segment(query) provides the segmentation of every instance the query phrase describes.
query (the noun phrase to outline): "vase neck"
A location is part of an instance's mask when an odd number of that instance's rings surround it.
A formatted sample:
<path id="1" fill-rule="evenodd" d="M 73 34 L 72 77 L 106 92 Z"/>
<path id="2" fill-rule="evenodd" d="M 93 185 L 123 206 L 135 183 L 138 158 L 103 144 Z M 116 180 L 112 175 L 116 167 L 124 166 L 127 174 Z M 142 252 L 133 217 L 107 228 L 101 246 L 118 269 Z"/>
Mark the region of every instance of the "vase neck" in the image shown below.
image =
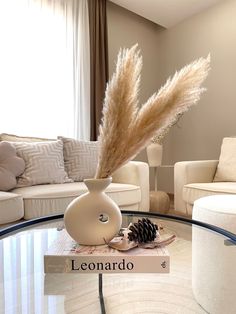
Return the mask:
<path id="1" fill-rule="evenodd" d="M 90 192 L 100 192 L 104 191 L 107 187 L 112 181 L 112 178 L 110 177 L 106 178 L 100 179 L 85 179 L 84 182 Z"/>

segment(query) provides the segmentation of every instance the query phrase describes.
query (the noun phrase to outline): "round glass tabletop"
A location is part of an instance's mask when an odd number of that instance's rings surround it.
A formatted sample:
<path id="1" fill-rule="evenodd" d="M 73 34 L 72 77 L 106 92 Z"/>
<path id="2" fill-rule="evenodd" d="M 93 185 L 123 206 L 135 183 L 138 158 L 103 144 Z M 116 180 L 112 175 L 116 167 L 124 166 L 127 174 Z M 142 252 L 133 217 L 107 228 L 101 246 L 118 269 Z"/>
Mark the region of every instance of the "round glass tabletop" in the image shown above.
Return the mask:
<path id="1" fill-rule="evenodd" d="M 102 288 L 100 279 L 97 274 L 68 274 L 44 273 L 44 254 L 59 236 L 63 229 L 63 215 L 52 216 L 28 221 L 0 230 L 0 313 L 24 314 L 29 313 L 106 313 L 178 313 L 182 314 L 193 313 L 225 313 L 230 314 L 236 313 L 236 275 L 235 271 L 236 259 L 236 235 L 213 226 L 183 218 L 151 213 L 122 211 L 123 227 L 127 227 L 130 222 L 134 222 L 143 217 L 148 217 L 160 227 L 161 239 L 176 234 L 176 240 L 167 246 L 170 257 L 170 273 L 128 273 L 103 274 Z M 98 295 L 103 289 L 104 307 L 101 307 L 101 300 Z"/>

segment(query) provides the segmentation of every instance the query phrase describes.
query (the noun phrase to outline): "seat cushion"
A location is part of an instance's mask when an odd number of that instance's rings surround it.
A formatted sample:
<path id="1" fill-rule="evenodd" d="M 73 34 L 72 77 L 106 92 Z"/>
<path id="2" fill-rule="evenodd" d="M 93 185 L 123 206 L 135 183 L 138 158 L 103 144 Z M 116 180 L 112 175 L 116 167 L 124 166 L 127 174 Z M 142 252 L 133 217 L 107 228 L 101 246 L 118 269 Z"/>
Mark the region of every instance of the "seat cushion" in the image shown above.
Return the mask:
<path id="1" fill-rule="evenodd" d="M 187 203 L 193 205 L 194 201 L 202 197 L 207 196 L 219 194 L 236 194 L 236 182 L 215 182 L 211 183 L 198 183 L 188 184 L 184 186 L 183 191 L 183 200 Z"/>
<path id="2" fill-rule="evenodd" d="M 0 224 L 4 224 L 16 221 L 20 219 L 24 216 L 23 201 L 22 197 L 21 195 L 5 192 L 0 192 Z"/>
<path id="3" fill-rule="evenodd" d="M 22 195 L 24 200 L 24 219 L 30 219 L 54 214 L 63 213 L 70 202 L 76 197 L 88 191 L 83 182 L 72 182 L 74 183 L 58 184 L 38 185 L 34 186 L 18 188 L 11 192 Z M 141 192 L 139 187 L 134 185 L 127 184 L 111 183 L 106 190 L 107 194 L 114 200 L 121 209 L 123 208 L 131 210 L 138 210 L 138 205 L 141 200 Z"/>

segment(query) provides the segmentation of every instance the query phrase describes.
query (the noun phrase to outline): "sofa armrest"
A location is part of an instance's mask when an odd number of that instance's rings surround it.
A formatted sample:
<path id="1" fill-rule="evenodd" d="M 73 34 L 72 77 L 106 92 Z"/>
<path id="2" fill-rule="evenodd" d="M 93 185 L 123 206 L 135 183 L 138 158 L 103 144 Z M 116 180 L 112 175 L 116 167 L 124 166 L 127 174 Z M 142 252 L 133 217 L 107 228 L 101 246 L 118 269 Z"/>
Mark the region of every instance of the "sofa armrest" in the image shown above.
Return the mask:
<path id="1" fill-rule="evenodd" d="M 130 161 L 115 172 L 112 177 L 113 178 L 113 182 L 118 183 L 123 183 L 135 185 L 139 186 L 141 190 L 141 201 L 139 205 L 139 210 L 142 211 L 149 211 L 149 167 L 147 163 L 138 161 Z"/>
<path id="2" fill-rule="evenodd" d="M 174 167 L 174 193 L 175 211 L 181 212 L 186 215 L 186 205 L 182 197 L 183 189 L 184 185 L 191 183 L 203 183 L 212 182 L 215 174 L 218 163 L 218 160 L 202 160 L 198 161 L 187 161 L 177 162 Z"/>

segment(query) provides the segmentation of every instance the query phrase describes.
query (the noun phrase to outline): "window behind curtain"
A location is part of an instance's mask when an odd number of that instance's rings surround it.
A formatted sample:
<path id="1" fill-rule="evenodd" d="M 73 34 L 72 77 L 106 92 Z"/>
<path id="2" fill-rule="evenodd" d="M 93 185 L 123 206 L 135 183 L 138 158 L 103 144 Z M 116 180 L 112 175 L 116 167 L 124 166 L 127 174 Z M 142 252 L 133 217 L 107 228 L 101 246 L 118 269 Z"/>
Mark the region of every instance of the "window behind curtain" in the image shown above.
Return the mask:
<path id="1" fill-rule="evenodd" d="M 74 55 L 73 40 L 73 22 L 72 17 L 73 1 L 59 0 L 0 0 L 0 132 L 12 133 L 16 134 L 54 138 L 58 135 L 74 136 L 74 100 L 73 77 Z"/>

